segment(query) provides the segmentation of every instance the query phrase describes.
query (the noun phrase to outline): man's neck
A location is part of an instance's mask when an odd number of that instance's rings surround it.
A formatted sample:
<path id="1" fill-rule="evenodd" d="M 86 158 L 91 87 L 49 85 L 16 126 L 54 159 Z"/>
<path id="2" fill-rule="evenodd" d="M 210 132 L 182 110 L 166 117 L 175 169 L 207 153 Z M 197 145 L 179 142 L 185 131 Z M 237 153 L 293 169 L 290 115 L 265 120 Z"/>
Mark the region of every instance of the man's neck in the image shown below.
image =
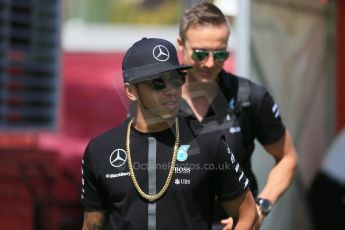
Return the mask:
<path id="1" fill-rule="evenodd" d="M 153 133 L 162 131 L 167 129 L 171 127 L 174 123 L 175 119 L 169 120 L 164 120 L 158 117 L 154 118 L 144 118 L 143 116 L 137 115 L 134 119 L 133 117 L 134 128 L 139 131 L 143 133 Z"/>
<path id="2" fill-rule="evenodd" d="M 218 92 L 219 88 L 217 83 L 215 82 L 197 82 L 199 81 L 189 82 L 187 81 L 183 87 L 182 90 L 182 95 L 183 99 L 187 102 L 190 108 L 192 109 L 193 113 L 199 121 L 202 121 L 204 117 L 205 117 L 210 106 L 213 100 L 216 96 Z"/>

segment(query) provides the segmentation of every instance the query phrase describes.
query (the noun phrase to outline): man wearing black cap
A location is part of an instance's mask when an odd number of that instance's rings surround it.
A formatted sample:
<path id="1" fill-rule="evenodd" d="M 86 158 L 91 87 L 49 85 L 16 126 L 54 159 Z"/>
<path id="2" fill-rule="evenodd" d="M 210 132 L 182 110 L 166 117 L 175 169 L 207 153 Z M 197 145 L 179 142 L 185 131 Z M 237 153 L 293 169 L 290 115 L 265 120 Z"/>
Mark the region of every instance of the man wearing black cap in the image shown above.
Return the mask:
<path id="1" fill-rule="evenodd" d="M 104 229 L 106 225 L 114 229 L 210 229 L 213 199 L 215 193 L 222 202 L 225 209 L 234 219 L 236 225 L 235 229 L 255 229 L 257 225 L 257 216 L 254 199 L 249 189 L 249 182 L 236 161 L 233 154 L 219 132 L 195 135 L 186 120 L 177 116 L 181 97 L 181 87 L 184 82 L 184 71 L 192 67 L 179 65 L 175 47 L 166 40 L 154 38 L 144 38 L 132 45 L 125 55 L 122 66 L 126 94 L 131 101 L 135 103 L 135 111 L 132 117 L 126 120 L 118 126 L 104 133 L 90 141 L 85 151 L 82 163 L 82 193 L 81 198 L 84 209 L 84 218 L 83 229 Z"/>

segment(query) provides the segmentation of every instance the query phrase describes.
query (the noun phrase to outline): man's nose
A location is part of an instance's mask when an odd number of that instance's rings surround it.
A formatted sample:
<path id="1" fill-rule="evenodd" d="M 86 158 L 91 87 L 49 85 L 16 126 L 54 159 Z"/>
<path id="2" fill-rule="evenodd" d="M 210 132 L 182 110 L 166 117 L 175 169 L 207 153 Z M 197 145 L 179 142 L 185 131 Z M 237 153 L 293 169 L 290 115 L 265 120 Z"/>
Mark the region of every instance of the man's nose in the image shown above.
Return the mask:
<path id="1" fill-rule="evenodd" d="M 164 83 L 166 84 L 166 88 L 163 90 L 165 94 L 170 95 L 176 94 L 176 93 L 179 89 L 180 88 L 175 86 L 177 85 L 175 85 L 170 81 L 172 80 L 168 80 Z"/>
<path id="2" fill-rule="evenodd" d="M 215 61 L 212 53 L 211 53 L 206 57 L 204 65 L 207 67 L 209 67 L 209 68 L 214 66 L 215 65 Z"/>

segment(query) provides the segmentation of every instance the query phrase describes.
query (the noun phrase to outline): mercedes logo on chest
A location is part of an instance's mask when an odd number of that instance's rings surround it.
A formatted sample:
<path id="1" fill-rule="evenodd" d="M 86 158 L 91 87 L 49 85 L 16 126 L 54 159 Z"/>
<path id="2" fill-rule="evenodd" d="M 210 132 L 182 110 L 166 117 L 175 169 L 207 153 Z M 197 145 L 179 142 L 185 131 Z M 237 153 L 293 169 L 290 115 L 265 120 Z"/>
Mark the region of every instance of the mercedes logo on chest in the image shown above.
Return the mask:
<path id="1" fill-rule="evenodd" d="M 158 45 L 154 47 L 153 52 L 153 56 L 156 60 L 161 61 L 167 61 L 169 59 L 169 55 L 170 57 L 169 51 L 165 46 L 161 45 Z"/>
<path id="2" fill-rule="evenodd" d="M 127 159 L 127 155 L 125 151 L 126 150 L 120 149 L 115 149 L 111 154 L 109 159 L 112 166 L 117 168 L 123 166 L 125 163 Z"/>

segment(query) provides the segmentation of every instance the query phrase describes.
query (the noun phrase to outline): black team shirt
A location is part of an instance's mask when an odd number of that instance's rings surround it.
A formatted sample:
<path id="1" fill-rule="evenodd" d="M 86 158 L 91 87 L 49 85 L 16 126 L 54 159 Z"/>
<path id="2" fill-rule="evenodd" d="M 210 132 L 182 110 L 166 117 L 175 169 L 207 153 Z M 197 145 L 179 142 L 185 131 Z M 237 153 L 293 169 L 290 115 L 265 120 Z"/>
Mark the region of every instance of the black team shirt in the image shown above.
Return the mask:
<path id="1" fill-rule="evenodd" d="M 90 141 L 85 151 L 82 163 L 82 189 L 81 200 L 85 211 L 92 211 L 107 210 L 111 224 L 112 229 L 211 229 L 212 209 L 215 195 L 222 201 L 229 201 L 244 193 L 249 187 L 249 182 L 236 161 L 234 155 L 224 140 L 220 132 L 214 132 L 195 136 L 184 119 L 179 117 L 180 140 L 176 163 L 173 176 L 169 187 L 165 194 L 159 199 L 153 202 L 149 202 L 140 196 L 134 186 L 129 173 L 125 143 L 128 120 Z M 175 138 L 175 125 L 171 128 L 157 133 L 145 134 L 131 128 L 130 147 L 133 168 L 138 182 L 142 190 L 149 195 L 157 194 L 162 188 L 167 178 L 171 163 Z"/>
<path id="2" fill-rule="evenodd" d="M 251 190 L 254 196 L 258 196 L 258 187 L 256 179 L 252 169 L 251 159 L 255 146 L 255 138 L 263 145 L 267 145 L 277 142 L 285 133 L 285 128 L 280 115 L 278 106 L 266 88 L 248 80 L 236 76 L 230 73 L 222 71 L 219 76 L 218 84 L 220 91 L 211 104 L 205 117 L 202 122 L 198 122 L 187 102 L 183 100 L 181 104 L 181 110 L 183 115 L 194 124 L 201 126 L 205 129 L 214 130 L 223 130 L 224 134 L 229 145 L 246 176 L 249 177 Z M 250 92 L 249 102 L 250 100 L 250 107 L 242 109 L 236 116 L 234 109 L 237 105 L 237 97 L 239 80 L 247 81 Z"/>

